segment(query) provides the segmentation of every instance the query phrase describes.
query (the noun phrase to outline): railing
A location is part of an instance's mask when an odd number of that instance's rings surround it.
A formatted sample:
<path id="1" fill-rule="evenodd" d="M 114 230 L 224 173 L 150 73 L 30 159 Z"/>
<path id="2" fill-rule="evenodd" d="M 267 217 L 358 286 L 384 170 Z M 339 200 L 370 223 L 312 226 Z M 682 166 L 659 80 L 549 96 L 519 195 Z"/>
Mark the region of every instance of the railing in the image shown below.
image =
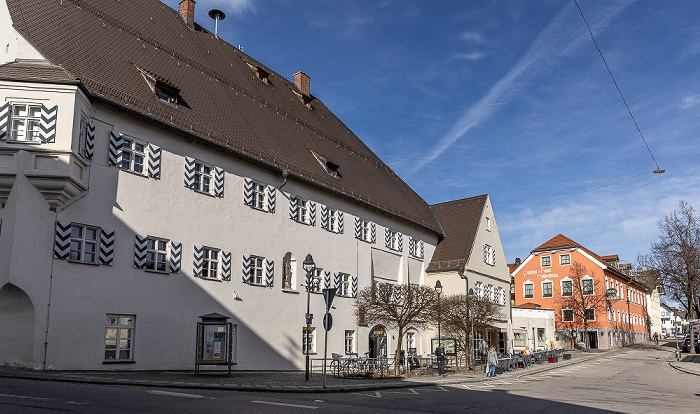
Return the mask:
<path id="1" fill-rule="evenodd" d="M 382 357 L 375 358 L 363 357 L 359 357 L 355 354 L 348 357 L 343 357 L 342 355 L 333 353 L 328 365 L 327 372 L 336 377 L 346 378 L 353 377 L 369 377 L 377 375 L 383 376 L 388 375 L 394 375 L 394 370 L 395 362 L 394 358 Z M 404 367 L 400 366 L 400 373 L 404 373 Z"/>

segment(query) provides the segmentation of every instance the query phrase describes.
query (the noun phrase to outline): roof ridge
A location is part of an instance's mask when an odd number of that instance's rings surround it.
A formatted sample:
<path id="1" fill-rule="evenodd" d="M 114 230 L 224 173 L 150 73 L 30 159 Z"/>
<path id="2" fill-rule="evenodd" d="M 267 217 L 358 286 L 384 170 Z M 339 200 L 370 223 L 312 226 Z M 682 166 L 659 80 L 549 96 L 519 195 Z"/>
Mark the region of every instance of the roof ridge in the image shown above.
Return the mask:
<path id="1" fill-rule="evenodd" d="M 488 196 L 488 193 L 485 193 L 485 194 L 469 197 L 461 199 L 442 202 L 441 203 L 431 204 L 433 207 L 445 205 L 462 202 L 471 200 Z"/>

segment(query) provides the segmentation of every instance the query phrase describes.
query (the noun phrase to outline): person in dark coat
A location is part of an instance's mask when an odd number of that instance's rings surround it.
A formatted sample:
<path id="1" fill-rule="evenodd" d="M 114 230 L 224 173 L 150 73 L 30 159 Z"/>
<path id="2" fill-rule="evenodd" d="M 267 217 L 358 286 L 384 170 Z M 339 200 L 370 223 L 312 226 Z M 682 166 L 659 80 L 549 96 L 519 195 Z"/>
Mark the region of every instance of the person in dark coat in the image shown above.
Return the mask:
<path id="1" fill-rule="evenodd" d="M 441 378 L 445 376 L 445 353 L 444 344 L 440 343 L 438 348 L 436 348 L 435 353 L 437 362 L 438 374 Z"/>

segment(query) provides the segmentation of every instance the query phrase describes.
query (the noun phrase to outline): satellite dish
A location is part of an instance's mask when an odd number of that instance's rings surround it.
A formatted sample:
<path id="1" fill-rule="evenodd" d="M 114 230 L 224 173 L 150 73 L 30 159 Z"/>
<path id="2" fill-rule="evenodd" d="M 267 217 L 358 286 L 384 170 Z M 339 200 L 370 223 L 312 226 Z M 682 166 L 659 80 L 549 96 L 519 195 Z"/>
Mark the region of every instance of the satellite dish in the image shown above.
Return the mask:
<path id="1" fill-rule="evenodd" d="M 215 20 L 215 37 L 218 38 L 218 21 L 220 20 L 224 20 L 226 16 L 224 12 L 220 10 L 216 9 L 211 9 L 208 13 L 209 17 Z"/>

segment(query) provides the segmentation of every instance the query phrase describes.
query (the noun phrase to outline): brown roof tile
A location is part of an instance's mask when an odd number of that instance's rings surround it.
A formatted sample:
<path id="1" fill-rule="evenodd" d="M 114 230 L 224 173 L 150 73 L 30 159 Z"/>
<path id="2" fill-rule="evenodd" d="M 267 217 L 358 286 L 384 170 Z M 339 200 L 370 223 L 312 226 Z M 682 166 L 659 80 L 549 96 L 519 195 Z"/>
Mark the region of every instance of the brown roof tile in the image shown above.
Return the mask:
<path id="1" fill-rule="evenodd" d="M 470 256 L 478 228 L 488 196 L 484 195 L 433 205 L 432 208 L 445 233 L 446 237 L 438 243 L 431 262 L 426 271 L 452 270 L 466 264 Z"/>
<path id="2" fill-rule="evenodd" d="M 148 117 L 188 135 L 211 143 L 223 150 L 277 171 L 289 169 L 292 177 L 362 203 L 440 234 L 439 227 L 426 203 L 385 164 L 317 98 L 312 96 L 312 109 L 307 108 L 293 91 L 294 84 L 227 43 L 195 25 L 195 30 L 187 27 L 176 11 L 155 0 L 68 0 L 48 2 L 44 0 L 6 0 L 14 26 L 54 64 L 60 65 L 80 80 L 92 97 Z M 136 66 L 164 80 L 181 91 L 177 108 L 161 102 L 155 97 Z M 322 153 L 338 165 L 342 178 L 330 177 L 307 148 Z M 246 61 L 269 72 L 269 84 L 260 81 Z"/>

